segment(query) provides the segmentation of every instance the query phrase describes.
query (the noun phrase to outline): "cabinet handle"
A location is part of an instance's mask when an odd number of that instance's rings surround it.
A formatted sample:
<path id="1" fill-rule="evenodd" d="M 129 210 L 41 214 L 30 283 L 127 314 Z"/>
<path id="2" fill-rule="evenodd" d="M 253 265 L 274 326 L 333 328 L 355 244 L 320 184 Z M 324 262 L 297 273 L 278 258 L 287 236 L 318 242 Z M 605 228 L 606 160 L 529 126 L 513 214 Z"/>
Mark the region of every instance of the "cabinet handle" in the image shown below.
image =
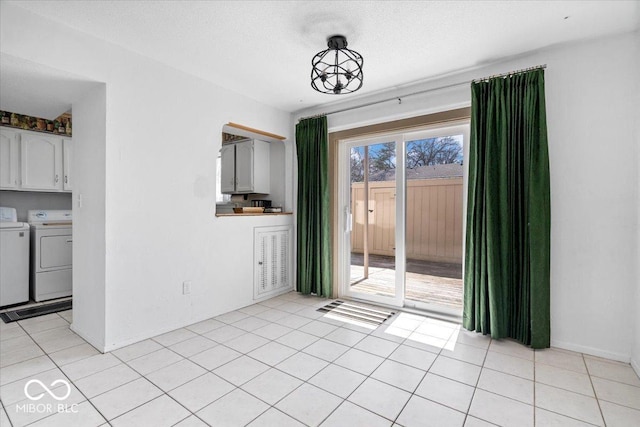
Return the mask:
<path id="1" fill-rule="evenodd" d="M 259 265 L 263 265 L 263 262 L 261 261 L 258 262 Z"/>
<path id="2" fill-rule="evenodd" d="M 68 177 L 66 174 L 64 177 L 64 183 L 67 184 L 68 184 Z"/>
<path id="3" fill-rule="evenodd" d="M 66 243 L 71 243 L 74 241 L 72 239 L 68 239 L 67 238 Z"/>
<path id="4" fill-rule="evenodd" d="M 55 183 L 58 183 L 59 181 L 59 176 L 57 173 L 55 176 Z"/>

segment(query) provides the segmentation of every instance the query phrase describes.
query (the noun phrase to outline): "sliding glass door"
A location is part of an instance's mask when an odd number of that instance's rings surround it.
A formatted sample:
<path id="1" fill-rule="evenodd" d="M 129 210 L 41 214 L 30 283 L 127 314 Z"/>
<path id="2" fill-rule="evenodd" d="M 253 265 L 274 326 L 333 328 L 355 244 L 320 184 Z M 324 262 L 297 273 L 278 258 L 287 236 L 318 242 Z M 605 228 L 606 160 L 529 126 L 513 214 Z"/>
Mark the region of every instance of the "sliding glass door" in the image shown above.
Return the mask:
<path id="1" fill-rule="evenodd" d="M 405 277 L 404 306 L 454 313 L 460 313 L 462 309 L 463 237 L 463 214 L 464 148 L 466 128 L 444 128 L 405 135 L 406 152 L 405 157 L 406 170 L 405 179 L 406 194 L 405 221 L 406 272 Z"/>
<path id="2" fill-rule="evenodd" d="M 397 153 L 398 147 L 397 136 L 390 136 L 382 139 L 369 139 L 365 141 L 353 141 L 346 144 L 344 149 L 348 158 L 345 171 L 345 232 L 343 243 L 345 256 L 344 263 L 344 275 L 349 295 L 372 301 L 395 305 L 400 303 L 402 294 L 401 279 L 402 270 L 398 265 L 396 240 L 397 192 L 396 193 Z"/>
<path id="3" fill-rule="evenodd" d="M 344 213 L 338 222 L 343 232 L 339 245 L 339 259 L 341 275 L 340 295 L 400 307 L 404 306 L 456 314 L 460 313 L 462 305 L 462 263 L 464 203 L 464 149 L 468 133 L 468 125 L 458 125 L 376 137 L 341 141 L 339 148 L 339 197 Z"/>

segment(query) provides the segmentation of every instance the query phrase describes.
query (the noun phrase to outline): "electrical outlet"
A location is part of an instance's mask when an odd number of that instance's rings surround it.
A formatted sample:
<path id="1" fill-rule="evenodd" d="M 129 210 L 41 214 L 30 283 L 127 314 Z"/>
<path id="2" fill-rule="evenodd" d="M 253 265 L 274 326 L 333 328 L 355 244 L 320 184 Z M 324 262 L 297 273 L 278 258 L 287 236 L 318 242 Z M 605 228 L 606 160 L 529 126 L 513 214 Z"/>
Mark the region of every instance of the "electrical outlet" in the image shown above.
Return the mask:
<path id="1" fill-rule="evenodd" d="M 183 284 L 182 291 L 183 295 L 186 295 L 191 293 L 191 288 L 192 282 L 190 281 L 184 281 Z"/>

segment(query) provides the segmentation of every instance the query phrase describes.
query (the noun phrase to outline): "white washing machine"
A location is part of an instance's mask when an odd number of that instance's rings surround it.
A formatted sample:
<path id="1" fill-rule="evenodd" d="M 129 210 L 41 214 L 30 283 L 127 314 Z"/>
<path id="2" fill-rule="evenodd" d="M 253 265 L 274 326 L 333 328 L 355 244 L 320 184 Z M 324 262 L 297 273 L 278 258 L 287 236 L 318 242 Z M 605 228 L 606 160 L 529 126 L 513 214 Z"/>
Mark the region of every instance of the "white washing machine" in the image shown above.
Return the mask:
<path id="1" fill-rule="evenodd" d="M 0 307 L 28 302 L 29 298 L 29 224 L 18 222 L 16 208 L 0 207 Z"/>
<path id="2" fill-rule="evenodd" d="M 33 301 L 41 301 L 70 296 L 72 295 L 72 210 L 28 210 L 28 220 L 31 227 L 31 261 L 30 294 Z"/>

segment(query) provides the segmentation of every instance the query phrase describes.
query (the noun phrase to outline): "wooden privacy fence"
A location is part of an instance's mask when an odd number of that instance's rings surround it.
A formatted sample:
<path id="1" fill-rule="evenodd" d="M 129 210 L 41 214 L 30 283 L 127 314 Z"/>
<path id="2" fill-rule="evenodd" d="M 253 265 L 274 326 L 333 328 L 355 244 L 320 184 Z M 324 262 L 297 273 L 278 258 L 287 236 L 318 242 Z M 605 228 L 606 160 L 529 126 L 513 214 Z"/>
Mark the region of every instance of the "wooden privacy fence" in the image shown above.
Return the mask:
<path id="1" fill-rule="evenodd" d="M 407 181 L 406 214 L 406 257 L 412 259 L 453 263 L 462 263 L 462 177 L 441 179 L 413 179 Z M 369 204 L 368 208 L 369 222 L 369 254 L 395 256 L 395 181 L 369 182 Z M 364 222 L 364 183 L 353 183 L 351 189 L 351 198 L 353 218 L 351 241 L 352 252 L 364 252 L 363 242 Z"/>

